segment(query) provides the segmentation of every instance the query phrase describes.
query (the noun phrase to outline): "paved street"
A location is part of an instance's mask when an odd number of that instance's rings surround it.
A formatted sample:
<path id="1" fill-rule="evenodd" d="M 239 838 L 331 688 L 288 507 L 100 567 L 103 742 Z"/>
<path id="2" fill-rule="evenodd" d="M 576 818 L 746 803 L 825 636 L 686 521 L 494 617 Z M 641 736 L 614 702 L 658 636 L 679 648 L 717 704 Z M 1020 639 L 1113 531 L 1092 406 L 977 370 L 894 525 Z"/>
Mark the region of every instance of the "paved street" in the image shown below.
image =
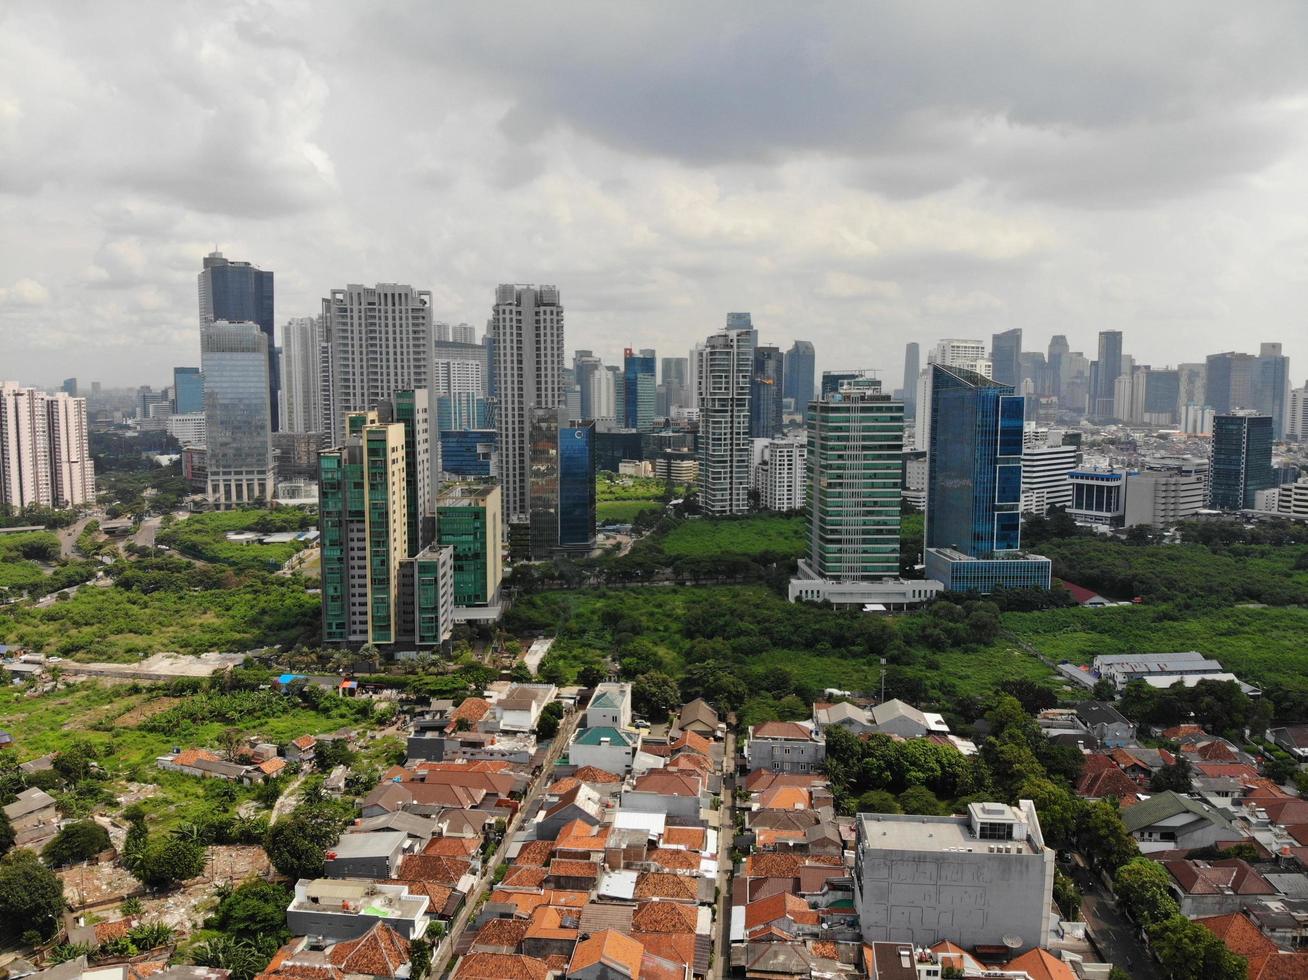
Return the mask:
<path id="1" fill-rule="evenodd" d="M 718 900 L 714 928 L 715 955 L 710 976 L 719 979 L 729 972 L 731 892 L 732 867 L 731 856 L 734 839 L 734 797 L 736 762 L 735 757 L 736 746 L 734 733 L 728 730 L 724 746 L 724 776 L 721 795 L 722 805 L 721 809 L 722 819 L 719 834 L 719 845 Z"/>
<path id="2" fill-rule="evenodd" d="M 1134 925 L 1119 912 L 1112 900 L 1089 872 L 1078 868 L 1072 875 L 1083 895 L 1082 914 L 1088 928 L 1105 959 L 1122 968 L 1135 980 L 1161 980 L 1154 961 L 1137 937 Z"/>

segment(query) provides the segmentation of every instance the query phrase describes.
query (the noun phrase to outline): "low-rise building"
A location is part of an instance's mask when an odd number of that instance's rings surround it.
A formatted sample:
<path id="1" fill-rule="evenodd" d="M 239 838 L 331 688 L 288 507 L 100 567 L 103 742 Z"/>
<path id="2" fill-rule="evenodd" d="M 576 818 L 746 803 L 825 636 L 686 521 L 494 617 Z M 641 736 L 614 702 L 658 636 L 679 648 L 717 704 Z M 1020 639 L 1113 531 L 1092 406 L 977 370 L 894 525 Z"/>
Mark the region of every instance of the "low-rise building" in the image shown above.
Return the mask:
<path id="1" fill-rule="evenodd" d="M 60 819 L 56 800 L 44 791 L 35 786 L 20 792 L 14 802 L 3 807 L 3 811 L 14 833 L 14 845 L 39 849 L 57 833 Z"/>
<path id="2" fill-rule="evenodd" d="M 428 896 L 411 894 L 406 884 L 384 884 L 358 879 L 324 879 L 303 879 L 297 882 L 293 899 L 287 910 L 287 926 L 293 934 L 339 941 L 362 938 L 380 920 L 408 940 L 422 938 L 430 921 Z"/>
<path id="3" fill-rule="evenodd" d="M 1087 700 L 1076 705 L 1076 714 L 1078 718 L 1103 746 L 1111 748 L 1130 744 L 1134 741 L 1136 732 L 1134 724 L 1117 710 L 1114 706 L 1103 701 Z"/>
<path id="4" fill-rule="evenodd" d="M 605 682 L 596 686 L 585 713 L 585 724 L 586 728 L 597 727 L 605 727 L 621 729 L 630 729 L 632 721 L 632 694 L 631 683 Z"/>
<path id="5" fill-rule="evenodd" d="M 334 846 L 325 853 L 325 876 L 332 878 L 394 878 L 402 856 L 413 847 L 411 840 L 405 832 L 397 830 L 368 833 L 343 833 Z"/>
<path id="6" fill-rule="evenodd" d="M 779 772 L 809 773 L 820 769 L 825 760 L 826 739 L 812 722 L 777 722 L 749 726 L 745 754 L 748 769 L 767 769 Z"/>
<path id="7" fill-rule="evenodd" d="M 1201 801 L 1170 791 L 1158 793 L 1122 812 L 1122 824 L 1135 840 L 1141 851 L 1146 854 L 1167 850 L 1200 848 L 1226 841 L 1238 839 L 1241 835 L 1231 822 L 1213 807 Z"/>

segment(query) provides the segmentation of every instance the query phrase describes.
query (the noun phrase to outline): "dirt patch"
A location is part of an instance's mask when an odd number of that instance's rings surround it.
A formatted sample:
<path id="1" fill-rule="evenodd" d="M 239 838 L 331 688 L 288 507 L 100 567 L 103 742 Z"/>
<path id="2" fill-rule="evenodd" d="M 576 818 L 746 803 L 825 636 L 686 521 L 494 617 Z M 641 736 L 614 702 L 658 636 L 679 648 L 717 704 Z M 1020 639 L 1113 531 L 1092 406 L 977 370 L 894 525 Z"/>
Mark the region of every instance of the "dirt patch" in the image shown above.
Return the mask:
<path id="1" fill-rule="evenodd" d="M 135 727 L 152 717 L 165 711 L 184 699 L 177 697 L 159 697 L 136 706 L 117 719 L 119 727 Z"/>

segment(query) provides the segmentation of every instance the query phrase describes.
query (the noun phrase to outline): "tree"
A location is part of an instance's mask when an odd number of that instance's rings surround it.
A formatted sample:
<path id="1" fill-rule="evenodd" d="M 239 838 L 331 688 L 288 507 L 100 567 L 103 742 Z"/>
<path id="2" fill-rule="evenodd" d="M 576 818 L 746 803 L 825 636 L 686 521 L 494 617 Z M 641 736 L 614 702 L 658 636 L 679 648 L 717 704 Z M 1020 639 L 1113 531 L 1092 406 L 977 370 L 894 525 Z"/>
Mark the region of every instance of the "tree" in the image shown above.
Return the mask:
<path id="1" fill-rule="evenodd" d="M 204 846 L 186 839 L 169 835 L 149 839 L 128 870 L 149 889 L 164 889 L 198 876 L 204 871 L 206 853 Z"/>
<path id="2" fill-rule="evenodd" d="M 1123 825 L 1117 808 L 1114 803 L 1107 800 L 1100 800 L 1089 804 L 1080 811 L 1077 827 L 1077 838 L 1081 849 L 1095 866 L 1112 873 L 1139 854 L 1138 847 Z"/>
<path id="3" fill-rule="evenodd" d="M 1244 980 L 1247 976 L 1247 963 L 1243 958 L 1230 951 L 1216 935 L 1201 925 L 1177 914 L 1150 927 L 1148 931 L 1150 944 L 1165 972 L 1174 980 Z"/>
<path id="4" fill-rule="evenodd" d="M 1177 754 L 1175 763 L 1163 766 L 1154 773 L 1150 780 L 1149 787 L 1153 792 L 1173 791 L 1184 795 L 1192 791 L 1192 768 L 1190 762 L 1183 755 Z"/>
<path id="5" fill-rule="evenodd" d="M 537 737 L 542 740 L 548 740 L 554 738 L 559 729 L 564 710 L 562 703 L 557 701 L 552 701 L 545 706 L 537 722 L 536 731 Z"/>
<path id="6" fill-rule="evenodd" d="M 251 980 L 265 968 L 276 951 L 275 945 L 270 949 L 265 945 L 250 940 L 221 935 L 196 946 L 191 955 L 196 964 L 230 971 L 230 980 Z"/>
<path id="7" fill-rule="evenodd" d="M 1064 849 L 1072 843 L 1081 806 L 1081 802 L 1065 789 L 1046 779 L 1035 778 L 1026 780 L 1018 790 L 1018 798 L 1032 800 L 1035 805 L 1042 832 L 1046 842 L 1055 849 Z"/>
<path id="8" fill-rule="evenodd" d="M 650 671 L 635 678 L 632 687 L 633 706 L 643 715 L 660 720 L 665 719 L 672 709 L 680 704 L 680 691 L 675 681 L 667 674 L 660 671 Z"/>
<path id="9" fill-rule="evenodd" d="M 46 867 L 42 865 L 35 853 L 27 849 L 17 849 L 0 860 L 0 936 L 9 941 L 15 941 L 28 931 L 35 931 L 42 940 L 51 937 L 58 927 L 65 905 L 62 882 Z"/>
<path id="10" fill-rule="evenodd" d="M 1101 678 L 1092 686 L 1092 698 L 1095 700 L 1110 703 L 1116 699 L 1117 689 L 1115 682 L 1108 678 Z"/>
<path id="11" fill-rule="evenodd" d="M 431 955 L 432 949 L 431 944 L 424 939 L 416 939 L 410 942 L 410 979 L 415 980 L 423 980 L 431 966 Z"/>
<path id="12" fill-rule="evenodd" d="M 42 857 L 48 866 L 59 867 L 88 860 L 97 854 L 110 848 L 111 844 L 108 832 L 98 824 L 90 820 L 79 820 L 67 824 L 59 830 L 43 850 Z"/>
<path id="13" fill-rule="evenodd" d="M 15 841 L 15 834 L 11 824 L 7 817 L 0 811 L 0 857 L 6 854 L 13 848 Z"/>
<path id="14" fill-rule="evenodd" d="M 909 814 L 932 815 L 947 815 L 949 808 L 945 807 L 934 793 L 925 787 L 919 786 L 911 786 L 899 795 L 898 801 L 904 812 Z"/>
<path id="15" fill-rule="evenodd" d="M 583 687 L 588 688 L 593 688 L 606 679 L 607 675 L 607 671 L 599 665 L 595 664 L 589 664 L 582 668 L 578 675 L 577 683 Z"/>
<path id="16" fill-rule="evenodd" d="M 1180 908 L 1170 892 L 1171 876 L 1160 863 L 1138 856 L 1120 867 L 1114 876 L 1114 890 L 1124 910 L 1146 928 L 1179 914 Z"/>
<path id="17" fill-rule="evenodd" d="M 884 790 L 869 790 L 859 797 L 857 805 L 857 812 L 864 813 L 898 814 L 904 812 L 894 795 Z"/>
<path id="18" fill-rule="evenodd" d="M 315 760 L 316 766 L 320 771 L 329 772 L 339 765 L 350 765 L 355 757 L 355 753 L 349 747 L 345 739 L 329 739 L 324 741 L 319 741 L 315 750 Z"/>
<path id="19" fill-rule="evenodd" d="M 1078 921 L 1080 917 L 1080 908 L 1082 897 L 1072 878 L 1065 874 L 1061 870 L 1055 869 L 1053 892 L 1053 897 L 1064 919 L 1068 921 Z"/>
<path id="20" fill-rule="evenodd" d="M 206 924 L 206 928 L 214 928 L 235 937 L 257 941 L 270 936 L 278 945 L 289 937 L 285 919 L 285 910 L 292 897 L 288 889 L 280 885 L 255 878 L 244 882 L 221 900 L 212 918 Z"/>
<path id="21" fill-rule="evenodd" d="M 270 860 L 279 872 L 294 880 L 321 877 L 325 869 L 325 852 L 339 837 L 349 820 L 327 804 L 312 806 L 302 805 L 286 818 L 280 820 L 269 829 L 264 845 Z"/>

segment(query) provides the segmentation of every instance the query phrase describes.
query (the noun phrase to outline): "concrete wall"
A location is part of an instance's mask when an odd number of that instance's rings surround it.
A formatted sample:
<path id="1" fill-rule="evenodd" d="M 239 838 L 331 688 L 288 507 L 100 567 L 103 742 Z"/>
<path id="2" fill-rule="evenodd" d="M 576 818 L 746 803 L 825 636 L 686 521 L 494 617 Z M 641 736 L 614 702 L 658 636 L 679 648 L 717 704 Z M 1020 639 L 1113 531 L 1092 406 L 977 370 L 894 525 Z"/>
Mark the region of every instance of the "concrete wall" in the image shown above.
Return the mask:
<path id="1" fill-rule="evenodd" d="M 805 773 L 819 770 L 825 758 L 825 743 L 805 742 L 794 740 L 751 739 L 746 745 L 746 758 L 751 769 L 768 769 L 780 772 L 796 772 Z"/>

